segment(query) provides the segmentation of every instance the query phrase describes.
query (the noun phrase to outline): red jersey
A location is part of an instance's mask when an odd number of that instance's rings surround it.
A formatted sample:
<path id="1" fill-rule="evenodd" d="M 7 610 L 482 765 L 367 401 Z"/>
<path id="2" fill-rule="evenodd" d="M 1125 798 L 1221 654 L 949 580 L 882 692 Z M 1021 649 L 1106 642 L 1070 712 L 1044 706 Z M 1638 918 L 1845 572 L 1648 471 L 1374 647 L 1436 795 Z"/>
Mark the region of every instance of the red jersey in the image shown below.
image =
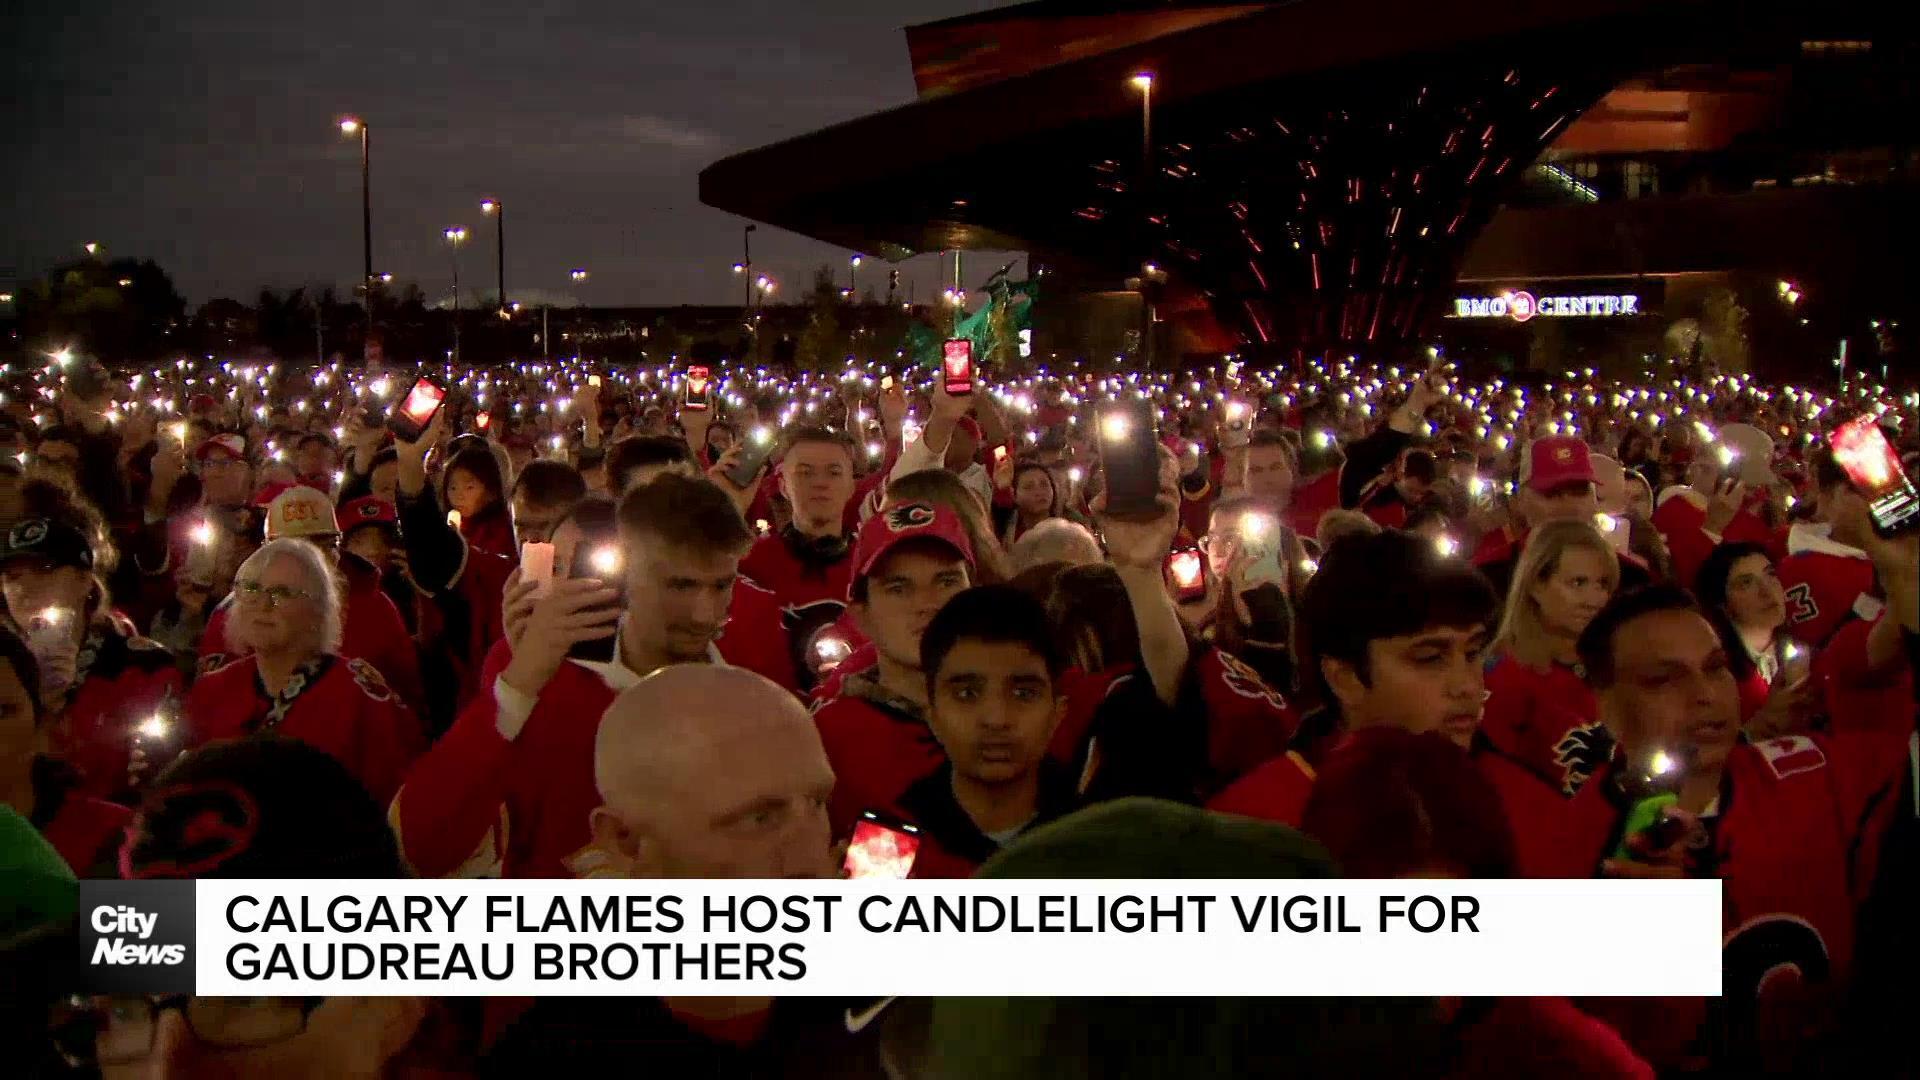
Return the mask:
<path id="1" fill-rule="evenodd" d="M 1289 751 L 1249 771 L 1205 804 L 1208 810 L 1278 822 L 1298 828 L 1311 794 L 1316 774 L 1312 766 L 1297 752 Z"/>
<path id="2" fill-rule="evenodd" d="M 798 675 L 779 603 L 774 594 L 750 581 L 742 580 L 735 583 L 730 601 L 728 619 L 713 646 L 727 664 L 748 669 L 767 678 L 795 695 L 800 695 Z"/>
<path id="3" fill-rule="evenodd" d="M 1862 551 L 1833 541 L 1817 528 L 1798 524 L 1788 533 L 1788 556 L 1776 568 L 1785 593 L 1789 632 L 1802 642 L 1817 648 L 1826 645 L 1843 623 L 1854 617 L 1871 620 L 1879 614 L 1881 603 L 1874 598 L 1876 577 L 1870 558 Z"/>
<path id="4" fill-rule="evenodd" d="M 393 797 L 407 766 L 421 749 L 420 723 L 366 661 L 326 655 L 298 670 L 278 694 L 269 694 L 259 679 L 256 657 L 247 656 L 198 679 L 187 702 L 187 749 L 217 739 L 235 738 L 270 731 L 312 744 L 339 759 L 383 806 Z"/>
<path id="5" fill-rule="evenodd" d="M 1662 492 L 1651 522 L 1661 534 L 1669 550 L 1676 578 L 1685 587 L 1691 588 L 1704 561 L 1718 543 L 1738 541 L 1763 544 L 1778 558 L 1776 535 L 1750 510 L 1743 509 L 1737 513 L 1720 538 L 1716 539 L 1705 531 L 1706 499 L 1690 488 L 1674 487 Z"/>
<path id="6" fill-rule="evenodd" d="M 128 633 L 116 623 L 96 624 L 82 644 L 77 658 L 74 690 L 49 727 L 49 746 L 53 755 L 80 772 L 80 791 L 95 798 L 112 799 L 127 794 L 134 737 L 139 724 L 155 714 L 175 714 L 183 694 L 183 680 L 170 652 L 153 641 Z"/>
<path id="7" fill-rule="evenodd" d="M 1594 765 L 1590 755 L 1579 753 L 1581 746 L 1567 743 L 1569 734 L 1582 731 L 1580 745 L 1594 737 L 1594 729 L 1604 730 L 1597 717 L 1598 709 L 1593 692 L 1573 669 L 1557 663 L 1542 671 L 1506 654 L 1486 673 L 1487 699 L 1480 730 L 1494 749 L 1546 780 L 1565 796 L 1572 796 Z"/>
<path id="8" fill-rule="evenodd" d="M 1509 523 L 1482 536 L 1471 558 L 1472 563 L 1476 566 L 1483 566 L 1515 560 L 1524 546 L 1527 532 Z"/>
<path id="9" fill-rule="evenodd" d="M 593 769 L 594 745 L 601 717 L 618 693 L 643 678 L 620 663 L 592 664 L 568 659 L 532 702 L 530 711 L 511 740 L 501 732 L 496 682 L 513 657 L 505 639 L 494 644 L 478 676 L 486 689 L 462 707 L 451 727 L 415 764 L 390 811 L 405 859 L 421 876 L 502 876 L 514 878 L 552 878 L 572 876 L 564 861 L 589 842 L 588 816 L 601 803 Z M 724 663 L 724 642 L 709 647 L 710 660 Z"/>
<path id="10" fill-rule="evenodd" d="M 1705 816 L 1711 845 L 1702 856 L 1724 882 L 1726 980 L 1721 1005 L 1740 1031 L 1760 1031 L 1783 1058 L 1804 1047 L 1846 992 L 1854 958 L 1857 911 L 1876 875 L 1881 841 L 1900 806 L 1908 742 L 1898 736 L 1795 736 L 1736 747 L 1728 760 L 1716 814 Z M 1635 1047 L 1657 1065 L 1670 1064 L 1700 1030 L 1707 1003 L 1683 998 L 1654 1011 L 1604 998 L 1589 1005 L 1596 1014 L 1611 1019 Z M 1734 1052 L 1752 1052 L 1753 1047 L 1735 1040 Z"/>
<path id="11" fill-rule="evenodd" d="M 1856 618 L 1845 620 L 1815 655 L 1810 674 L 1831 728 L 1835 733 L 1880 731 L 1895 734 L 1912 726 L 1913 671 L 1904 663 L 1876 672 L 1870 668 L 1868 653 L 1868 639 L 1884 612 L 1871 620 Z"/>
<path id="12" fill-rule="evenodd" d="M 380 587 L 378 576 L 370 571 L 347 573 L 348 591 L 344 606 L 339 655 L 371 664 L 418 718 L 426 704 L 417 650 L 395 605 Z M 231 593 L 213 611 L 199 642 L 197 668 L 201 675 L 219 669 L 242 655 L 228 641 L 225 633 L 234 602 Z"/>
<path id="13" fill-rule="evenodd" d="M 836 836 L 847 835 L 864 810 L 892 808 L 904 791 L 945 763 L 944 751 L 925 722 L 921 708 L 880 688 L 870 672 L 849 676 L 843 683 L 839 695 L 816 706 L 813 715 L 836 780 L 828 811 Z"/>
<path id="14" fill-rule="evenodd" d="M 1193 664 L 1207 726 L 1208 741 L 1206 790 L 1216 791 L 1269 760 L 1284 753 L 1300 725 L 1299 713 L 1251 667 L 1220 648 L 1205 648 L 1194 657 Z"/>
<path id="15" fill-rule="evenodd" d="M 460 712 L 450 729 L 414 765 L 390 809 L 405 860 L 423 877 L 503 875 L 514 879 L 571 877 L 563 860 L 587 844 L 589 814 L 601 803 L 593 772 L 594 743 L 601 717 L 620 689 L 639 679 L 615 666 L 618 689 L 601 673 L 568 660 L 541 691 L 523 726 L 511 741 L 498 729 L 499 703 L 491 691 L 476 695 Z M 512 658 L 504 639 L 487 658 L 481 677 L 490 688 Z"/>
<path id="16" fill-rule="evenodd" d="M 1619 813 L 1594 785 L 1586 784 L 1570 795 L 1555 782 L 1481 740 L 1473 756 L 1477 768 L 1498 797 L 1515 843 L 1514 876 L 1528 878 L 1589 878 L 1596 874 Z M 1612 745 L 1603 728 L 1598 729 L 1605 747 L 1594 748 L 1601 761 Z"/>
<path id="17" fill-rule="evenodd" d="M 1320 519 L 1328 510 L 1338 508 L 1340 504 L 1339 478 L 1340 470 L 1336 468 L 1328 471 L 1294 489 L 1285 517 L 1286 524 L 1302 537 L 1315 537 Z"/>
<path id="18" fill-rule="evenodd" d="M 838 558 L 829 559 L 820 554 L 800 555 L 795 546 L 811 543 L 806 537 L 773 534 L 758 538 L 740 564 L 739 572 L 774 595 L 783 609 L 803 608 L 815 604 L 831 604 L 836 612 L 848 603 L 852 564 L 850 543 L 841 544 Z"/>

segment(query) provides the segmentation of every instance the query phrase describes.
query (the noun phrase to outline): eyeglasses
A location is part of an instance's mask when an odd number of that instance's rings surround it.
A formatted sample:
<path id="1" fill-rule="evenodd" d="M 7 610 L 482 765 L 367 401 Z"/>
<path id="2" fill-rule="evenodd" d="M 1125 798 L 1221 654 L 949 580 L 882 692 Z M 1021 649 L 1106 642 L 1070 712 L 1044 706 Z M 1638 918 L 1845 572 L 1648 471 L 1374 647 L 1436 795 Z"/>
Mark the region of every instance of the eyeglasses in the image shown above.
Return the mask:
<path id="1" fill-rule="evenodd" d="M 243 580 L 235 581 L 234 588 L 236 602 L 249 601 L 264 601 L 269 610 L 276 609 L 293 599 L 314 600 L 314 595 L 310 592 L 285 586 L 264 586 L 256 580 Z"/>
<path id="2" fill-rule="evenodd" d="M 268 1045 L 301 1035 L 323 998 L 221 998 L 172 995 L 159 997 L 127 996 L 69 998 L 55 1006 L 51 1020 L 54 1043 L 64 1059 L 74 1067 L 126 1064 L 145 1060 L 152 1052 L 162 1013 L 179 1010 L 196 1042 L 220 1049 L 241 1049 Z"/>

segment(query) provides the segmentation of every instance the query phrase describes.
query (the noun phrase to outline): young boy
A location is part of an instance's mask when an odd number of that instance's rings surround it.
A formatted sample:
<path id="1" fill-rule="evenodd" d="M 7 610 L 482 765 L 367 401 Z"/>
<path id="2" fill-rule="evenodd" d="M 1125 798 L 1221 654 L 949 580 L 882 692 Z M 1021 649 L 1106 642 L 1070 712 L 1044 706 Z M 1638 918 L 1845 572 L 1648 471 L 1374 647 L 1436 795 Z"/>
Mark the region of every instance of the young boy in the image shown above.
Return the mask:
<path id="1" fill-rule="evenodd" d="M 845 678 L 837 695 L 821 703 L 814 714 L 836 778 L 830 813 L 836 835 L 845 835 L 864 810 L 890 807 L 911 783 L 945 760 L 941 748 L 926 725 L 927 685 L 921 669 L 921 635 L 948 600 L 969 586 L 975 558 L 960 518 L 944 506 L 912 502 L 883 510 L 867 520 L 856 537 L 849 606 L 861 630 L 877 649 L 876 666 Z"/>
<path id="2" fill-rule="evenodd" d="M 903 817 L 921 827 L 922 843 L 911 875 L 916 878 L 964 878 L 1019 833 L 1066 813 L 1077 801 L 1069 768 L 1047 755 L 1048 746 L 1065 708 L 1059 682 L 1063 664 L 1051 638 L 1044 608 L 1028 594 L 1009 586 L 986 586 L 959 593 L 940 610 L 921 637 L 921 662 L 928 700 L 927 722 L 948 760 L 907 789 L 896 804 Z"/>
<path id="3" fill-rule="evenodd" d="M 1482 655 L 1499 605 L 1486 581 L 1466 561 L 1440 555 L 1429 541 L 1409 533 L 1391 531 L 1345 538 L 1332 547 L 1305 588 L 1299 624 L 1308 654 L 1304 669 L 1337 721 L 1325 746 L 1292 751 L 1253 770 L 1215 797 L 1208 808 L 1298 825 L 1315 776 L 1307 758 L 1335 751 L 1344 731 L 1375 726 L 1394 726 L 1416 734 L 1436 730 L 1465 748 L 1478 728 L 1485 695 Z"/>

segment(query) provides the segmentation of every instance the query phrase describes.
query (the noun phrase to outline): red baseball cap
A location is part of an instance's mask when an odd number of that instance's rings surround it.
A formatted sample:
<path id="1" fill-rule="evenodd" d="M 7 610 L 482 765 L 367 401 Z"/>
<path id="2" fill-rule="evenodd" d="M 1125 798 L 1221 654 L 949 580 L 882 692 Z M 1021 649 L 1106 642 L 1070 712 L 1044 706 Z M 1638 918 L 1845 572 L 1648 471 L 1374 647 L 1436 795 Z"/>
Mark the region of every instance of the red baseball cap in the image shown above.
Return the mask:
<path id="1" fill-rule="evenodd" d="M 221 454 L 232 460 L 242 461 L 246 460 L 246 441 L 243 436 L 232 433 L 220 433 L 212 436 L 201 443 L 195 450 L 193 456 L 196 461 L 204 462 L 214 454 Z"/>
<path id="2" fill-rule="evenodd" d="M 399 523 L 395 503 L 370 495 L 352 500 L 339 508 L 337 515 L 337 527 L 342 536 L 356 528 L 365 525 L 381 525 L 397 528 Z"/>
<path id="3" fill-rule="evenodd" d="M 942 542 L 953 548 L 972 569 L 974 565 L 974 554 L 964 526 L 957 513 L 947 507 L 929 503 L 906 503 L 885 508 L 871 516 L 860 528 L 853 551 L 853 568 L 855 577 L 865 577 L 878 561 L 900 543 L 917 539 L 930 539 Z"/>
<path id="4" fill-rule="evenodd" d="M 1561 436 L 1544 438 L 1533 443 L 1522 471 L 1522 483 L 1536 492 L 1547 492 L 1571 484 L 1597 482 L 1589 449 L 1581 439 Z"/>

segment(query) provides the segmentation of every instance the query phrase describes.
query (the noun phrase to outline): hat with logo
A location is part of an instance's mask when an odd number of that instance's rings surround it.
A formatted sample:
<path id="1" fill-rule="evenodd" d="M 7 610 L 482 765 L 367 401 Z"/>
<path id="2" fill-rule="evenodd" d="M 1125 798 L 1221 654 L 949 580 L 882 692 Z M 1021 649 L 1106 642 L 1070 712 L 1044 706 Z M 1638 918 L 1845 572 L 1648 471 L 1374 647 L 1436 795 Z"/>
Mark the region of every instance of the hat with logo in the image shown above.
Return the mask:
<path id="1" fill-rule="evenodd" d="M 246 461 L 246 440 L 242 435 L 231 433 L 220 433 L 212 436 L 200 443 L 194 451 L 193 457 L 196 461 L 205 462 L 217 455 L 224 460 Z"/>
<path id="2" fill-rule="evenodd" d="M 127 879 L 236 878 L 397 878 L 406 876 L 384 810 L 348 769 L 330 754 L 302 741 L 261 733 L 244 739 L 215 742 L 181 755 L 148 785 L 119 856 L 120 875 Z"/>
<path id="3" fill-rule="evenodd" d="M 1583 441 L 1573 437 L 1557 436 L 1540 439 L 1533 443 L 1522 470 L 1522 483 L 1536 492 L 1545 493 L 1564 486 L 1577 483 L 1594 483 L 1596 479 L 1589 449 Z"/>
<path id="4" fill-rule="evenodd" d="M 922 539 L 939 541 L 953 548 L 971 568 L 974 564 L 974 554 L 964 526 L 957 513 L 947 507 L 929 503 L 907 503 L 883 508 L 862 525 L 854 546 L 854 576 L 866 576 L 881 558 L 901 543 Z"/>
<path id="5" fill-rule="evenodd" d="M 18 522 L 7 534 L 5 545 L 0 551 L 0 562 L 10 562 L 16 559 L 33 558 L 44 559 L 56 567 L 69 567 L 90 571 L 94 568 L 95 556 L 92 543 L 82 531 L 64 522 L 50 518 L 32 518 Z"/>
<path id="6" fill-rule="evenodd" d="M 337 515 L 337 525 L 339 533 L 344 536 L 357 528 L 368 525 L 378 525 L 396 529 L 400 526 L 395 503 L 370 495 L 354 499 L 339 508 Z"/>
<path id="7" fill-rule="evenodd" d="M 338 535 L 332 501 L 324 493 L 302 485 L 293 485 L 273 499 L 268 508 L 265 530 L 266 539 L 293 538 Z"/>

